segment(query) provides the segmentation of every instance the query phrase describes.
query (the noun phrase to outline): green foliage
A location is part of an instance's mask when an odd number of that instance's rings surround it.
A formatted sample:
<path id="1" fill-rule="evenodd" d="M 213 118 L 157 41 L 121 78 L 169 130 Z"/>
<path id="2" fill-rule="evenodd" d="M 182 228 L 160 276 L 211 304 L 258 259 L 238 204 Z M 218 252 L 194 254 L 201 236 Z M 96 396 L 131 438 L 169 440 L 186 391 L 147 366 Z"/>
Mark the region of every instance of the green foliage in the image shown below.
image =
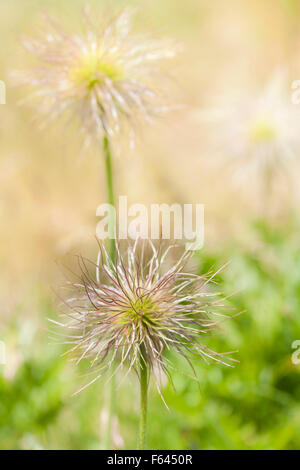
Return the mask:
<path id="1" fill-rule="evenodd" d="M 163 396 L 171 410 L 167 410 L 155 388 L 151 389 L 149 403 L 149 420 L 148 447 L 154 449 L 294 449 L 300 448 L 300 366 L 292 363 L 292 342 L 300 338 L 300 251 L 296 227 L 291 225 L 281 230 L 257 221 L 253 228 L 254 235 L 250 245 L 221 246 L 216 253 L 203 251 L 198 255 L 199 271 L 203 272 L 212 265 L 220 266 L 230 259 L 231 264 L 218 275 L 218 281 L 227 294 L 239 291 L 227 301 L 237 312 L 246 311 L 224 324 L 224 330 L 219 337 L 208 339 L 206 344 L 220 351 L 239 350 L 235 357 L 240 361 L 234 368 L 197 362 L 195 366 L 199 380 L 199 384 L 175 370 L 173 375 L 175 391 L 170 383 L 163 388 Z M 77 368 L 67 362 L 60 347 L 49 345 L 46 332 L 44 337 L 34 338 L 32 350 L 20 365 L 13 378 L 0 377 L 0 436 L 1 448 L 101 448 L 101 433 L 100 416 L 106 387 L 105 382 L 99 382 L 77 396 L 71 396 L 80 383 Z M 136 378 L 132 376 L 123 382 L 118 392 L 119 424 L 126 448 L 135 448 L 138 422 L 138 386 Z M 177 369 L 189 373 L 186 366 L 173 357 Z M 41 315 L 50 316 L 41 305 Z"/>

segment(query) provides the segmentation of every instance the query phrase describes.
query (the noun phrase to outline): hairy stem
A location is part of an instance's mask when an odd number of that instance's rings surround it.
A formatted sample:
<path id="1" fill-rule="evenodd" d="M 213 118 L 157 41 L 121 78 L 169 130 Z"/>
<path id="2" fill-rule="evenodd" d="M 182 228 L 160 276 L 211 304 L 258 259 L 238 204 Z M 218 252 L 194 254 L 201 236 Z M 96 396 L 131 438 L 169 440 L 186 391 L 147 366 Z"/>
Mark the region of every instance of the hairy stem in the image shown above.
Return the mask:
<path id="1" fill-rule="evenodd" d="M 138 450 L 145 450 L 146 437 L 147 423 L 147 408 L 148 382 L 149 384 L 148 377 L 148 369 L 146 361 L 144 361 L 144 357 L 142 356 L 140 368 L 140 424 L 139 431 Z"/>
<path id="2" fill-rule="evenodd" d="M 113 178 L 112 159 L 110 147 L 108 138 L 105 135 L 103 143 L 103 147 L 105 156 L 105 165 L 107 188 L 107 196 L 108 202 L 110 206 L 108 227 L 109 231 L 109 255 L 113 263 L 115 260 L 116 249 L 115 242 L 115 236 L 116 226 L 114 206 L 115 201 L 114 200 L 114 189 Z"/>
<path id="3" fill-rule="evenodd" d="M 113 180 L 112 157 L 108 138 L 105 135 L 103 142 L 103 147 L 105 159 L 105 166 L 107 190 L 107 198 L 111 208 L 109 212 L 109 220 L 108 224 L 109 236 L 109 244 L 108 251 L 112 262 L 115 262 L 116 253 L 115 238 L 116 225 L 114 207 L 114 187 Z M 112 376 L 110 380 L 108 394 L 108 417 L 104 445 L 107 450 L 111 449 L 112 443 L 112 423 L 115 412 L 115 391 L 116 387 L 114 369 L 112 371 Z"/>

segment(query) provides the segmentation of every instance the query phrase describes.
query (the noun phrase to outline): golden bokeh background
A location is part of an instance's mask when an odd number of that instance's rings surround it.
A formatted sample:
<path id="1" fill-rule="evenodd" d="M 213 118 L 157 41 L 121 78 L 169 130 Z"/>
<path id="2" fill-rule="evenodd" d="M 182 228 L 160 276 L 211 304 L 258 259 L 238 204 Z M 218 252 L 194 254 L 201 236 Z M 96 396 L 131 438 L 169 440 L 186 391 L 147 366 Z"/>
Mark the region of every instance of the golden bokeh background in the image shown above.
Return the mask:
<path id="1" fill-rule="evenodd" d="M 254 182 L 250 179 L 242 191 L 234 186 L 214 157 L 211 143 L 217 136 L 217 128 L 202 122 L 201 110 L 215 106 L 219 96 L 230 96 L 233 91 L 250 92 L 261 89 L 275 70 L 284 66 L 288 71 L 289 84 L 300 77 L 300 3 L 296 0 L 188 0 L 114 1 L 94 0 L 89 3 L 100 12 L 133 4 L 139 7 L 136 28 L 176 38 L 185 47 L 174 63 L 174 101 L 184 106 L 169 114 L 166 119 L 151 126 L 142 125 L 133 151 L 124 145 L 116 153 L 114 164 L 118 194 L 128 196 L 129 203 L 205 203 L 205 249 L 219 252 L 226 243 L 257 246 L 249 231 L 249 221 L 261 216 L 264 204 Z M 92 146 L 82 153 L 76 124 L 54 123 L 45 129 L 39 129 L 30 108 L 18 103 L 28 95 L 27 90 L 13 86 L 10 72 L 32 66 L 21 45 L 21 35 L 34 31 L 39 11 L 47 11 L 71 26 L 78 26 L 82 7 L 86 3 L 78 0 L 0 0 L 0 79 L 5 82 L 7 91 L 6 105 L 1 105 L 0 184 L 1 239 L 0 250 L 1 281 L 0 286 L 0 339 L 4 338 L 7 345 L 7 364 L 3 368 L 5 377 L 12 378 L 33 347 L 34 357 L 38 357 L 46 323 L 44 304 L 55 305 L 51 290 L 59 278 L 57 263 L 65 254 L 81 252 L 93 256 L 97 250 L 94 241 L 97 220 L 96 207 L 107 200 L 102 150 Z M 275 192 L 273 224 L 284 227 L 290 215 L 299 206 L 298 189 L 283 179 Z M 44 438 L 30 437 L 25 439 L 21 431 L 17 436 L 4 439 L 3 447 L 33 447 Z M 45 446 L 71 446 L 70 442 L 63 439 L 59 444 L 52 434 L 43 440 Z M 67 406 L 63 416 L 72 414 L 72 410 Z M 80 447 L 80 442 L 75 439 L 71 445 Z M 174 445 L 182 445 L 178 439 Z M 74 368 L 68 372 L 75 375 Z"/>

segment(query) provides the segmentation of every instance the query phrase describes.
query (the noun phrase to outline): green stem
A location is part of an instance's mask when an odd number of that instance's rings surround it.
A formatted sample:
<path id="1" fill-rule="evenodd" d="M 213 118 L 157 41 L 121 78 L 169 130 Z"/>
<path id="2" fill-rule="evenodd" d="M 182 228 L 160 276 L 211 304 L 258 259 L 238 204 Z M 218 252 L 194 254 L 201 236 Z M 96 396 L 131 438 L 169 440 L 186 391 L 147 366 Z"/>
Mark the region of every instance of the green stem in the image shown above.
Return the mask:
<path id="1" fill-rule="evenodd" d="M 108 202 L 110 205 L 112 210 L 109 211 L 109 220 L 108 224 L 109 234 L 109 254 L 113 263 L 115 260 L 116 251 L 115 242 L 115 237 L 116 225 L 114 207 L 115 207 L 114 194 L 113 176 L 112 161 L 111 152 L 107 136 L 105 136 L 103 142 L 103 146 L 105 157 L 105 164 L 107 187 L 107 192 Z"/>
<path id="2" fill-rule="evenodd" d="M 109 213 L 108 232 L 109 230 L 109 245 L 108 250 L 110 258 L 113 263 L 115 262 L 116 254 L 115 236 L 116 226 L 114 207 L 114 189 L 113 180 L 112 157 L 108 139 L 105 135 L 103 142 L 103 147 L 105 158 L 105 165 L 107 188 L 107 198 L 112 210 Z M 112 376 L 110 380 L 108 394 L 108 418 L 104 443 L 105 449 L 109 450 L 111 449 L 112 431 L 112 423 L 115 410 L 115 393 L 116 383 L 114 372 L 114 367 L 112 367 Z"/>
<path id="3" fill-rule="evenodd" d="M 141 392 L 140 401 L 140 424 L 139 431 L 138 450 L 144 450 L 145 448 L 146 439 L 147 419 L 147 408 L 148 382 L 149 384 L 148 377 L 148 369 L 146 361 L 144 363 L 143 354 L 142 356 L 140 368 L 140 394 Z"/>

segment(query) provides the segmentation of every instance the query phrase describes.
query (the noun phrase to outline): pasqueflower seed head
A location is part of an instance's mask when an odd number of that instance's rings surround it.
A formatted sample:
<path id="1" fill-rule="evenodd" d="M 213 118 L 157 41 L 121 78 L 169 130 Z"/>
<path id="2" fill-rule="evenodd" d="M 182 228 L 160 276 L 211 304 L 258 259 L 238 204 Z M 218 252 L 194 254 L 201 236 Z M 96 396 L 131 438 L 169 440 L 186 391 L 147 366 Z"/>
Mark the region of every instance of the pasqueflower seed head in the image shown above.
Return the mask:
<path id="1" fill-rule="evenodd" d="M 89 16 L 85 15 L 86 27 L 83 33 L 67 33 L 55 19 L 45 16 L 45 24 L 36 37 L 23 39 L 24 47 L 36 58 L 37 66 L 29 71 L 16 74 L 18 84 L 29 85 L 34 91 L 29 100 L 36 105 L 39 119 L 41 114 L 46 117 L 45 123 L 56 119 L 66 112 L 70 118 L 77 117 L 88 140 L 105 135 L 111 138 L 125 129 L 132 135 L 137 124 L 143 120 L 150 121 L 156 116 L 168 110 L 165 95 L 167 73 L 162 73 L 162 65 L 165 60 L 175 57 L 178 47 L 168 39 L 158 39 L 132 32 L 132 22 L 135 11 L 131 9 L 126 9 L 115 17 L 106 21 L 99 17 L 99 24 L 95 25 Z"/>
<path id="2" fill-rule="evenodd" d="M 58 322 L 54 321 L 54 332 L 58 326 L 66 337 L 64 342 L 71 345 L 70 353 L 73 359 L 80 361 L 86 358 L 90 363 L 90 370 L 88 376 L 92 375 L 80 390 L 92 383 L 110 369 L 115 372 L 124 365 L 129 372 L 133 368 L 137 373 L 142 363 L 146 361 L 148 370 L 153 374 L 158 388 L 163 374 L 169 375 L 172 364 L 166 356 L 166 351 L 172 351 L 187 360 L 194 371 L 191 360 L 197 358 L 211 359 L 219 363 L 230 365 L 230 353 L 218 353 L 208 348 L 204 343 L 203 339 L 219 327 L 220 322 L 231 317 L 226 310 L 224 299 L 217 293 L 211 292 L 210 285 L 214 283 L 215 273 L 209 273 L 205 276 L 184 272 L 184 267 L 192 252 L 185 252 L 178 262 L 166 268 L 171 247 L 157 250 L 151 242 L 138 241 L 129 245 L 124 255 L 117 244 L 117 264 L 112 263 L 103 245 L 99 243 L 100 248 L 95 280 L 89 275 L 88 261 L 80 257 L 81 276 L 78 282 L 68 282 L 66 288 L 71 291 L 63 302 L 64 308 L 62 314 L 66 321 Z"/>
<path id="3" fill-rule="evenodd" d="M 224 162 L 233 175 L 233 183 L 247 191 L 256 192 L 265 194 L 270 191 L 270 184 L 272 180 L 284 175 L 289 177 L 290 184 L 294 181 L 295 168 L 297 168 L 300 145 L 300 138 L 299 125 L 300 113 L 298 107 L 292 104 L 290 94 L 290 86 L 287 77 L 287 73 L 283 68 L 273 73 L 263 89 L 257 94 L 253 94 L 249 96 L 249 92 L 237 100 L 231 99 L 230 106 L 225 106 L 217 112 L 214 119 L 218 127 L 218 133 L 213 133 L 213 145 L 220 160 Z"/>

